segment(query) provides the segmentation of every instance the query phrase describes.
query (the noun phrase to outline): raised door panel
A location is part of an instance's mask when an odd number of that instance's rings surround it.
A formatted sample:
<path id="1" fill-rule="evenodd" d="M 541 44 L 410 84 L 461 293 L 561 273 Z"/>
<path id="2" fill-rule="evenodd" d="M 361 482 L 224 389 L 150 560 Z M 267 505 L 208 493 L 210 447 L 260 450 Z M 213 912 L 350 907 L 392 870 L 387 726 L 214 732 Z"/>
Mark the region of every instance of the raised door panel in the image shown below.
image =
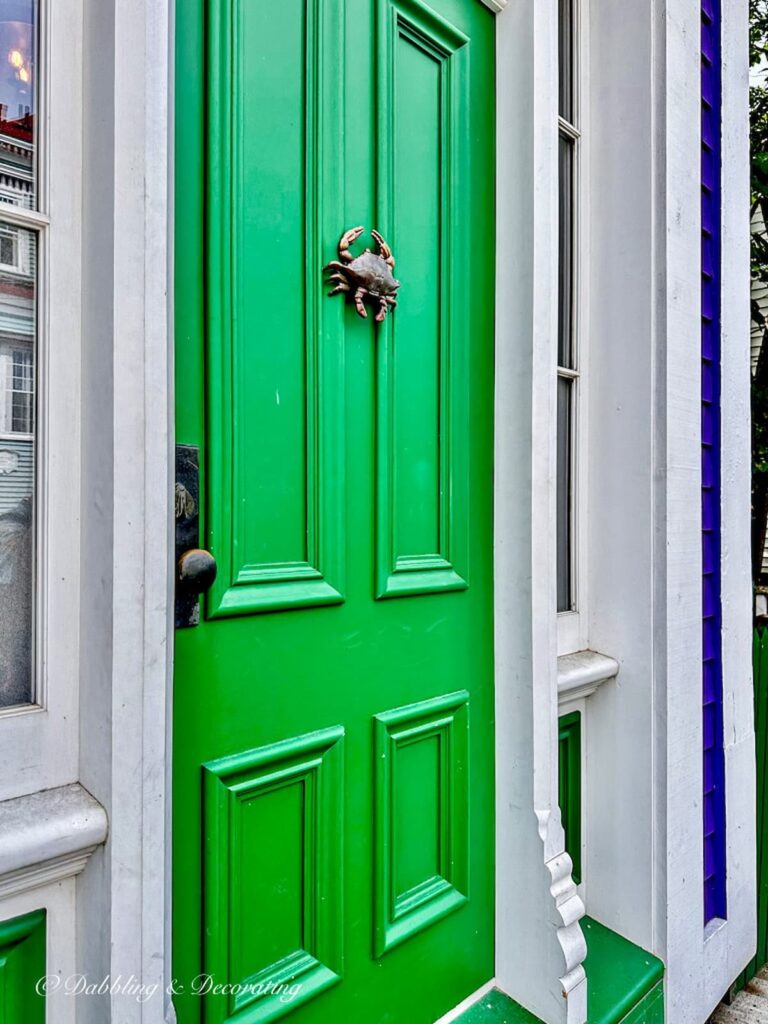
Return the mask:
<path id="1" fill-rule="evenodd" d="M 267 746 L 204 765 L 204 971 L 219 987 L 202 990 L 207 1024 L 221 1024 L 232 1019 L 258 1024 L 277 1019 L 341 980 L 342 963 L 342 896 L 343 874 L 342 815 L 342 728 L 332 728 Z"/>
<path id="2" fill-rule="evenodd" d="M 343 380 L 341 304 L 323 301 L 322 259 L 341 222 L 342 169 L 343 9 L 335 0 L 285 0 L 277 5 L 248 0 L 209 0 L 208 163 L 206 198 L 208 224 L 206 362 L 208 438 L 208 542 L 220 569 L 208 602 L 208 617 L 340 602 L 343 573 Z"/>
<path id="3" fill-rule="evenodd" d="M 374 953 L 378 957 L 463 905 L 468 897 L 469 815 L 468 714 L 469 692 L 461 691 L 383 713 L 375 716 L 375 820 Z"/>
<path id="4" fill-rule="evenodd" d="M 379 171 L 379 210 L 384 236 L 395 240 L 399 275 L 403 280 L 397 312 L 385 322 L 379 342 L 377 401 L 377 596 L 382 597 L 461 589 L 467 587 L 467 462 L 466 451 L 468 312 L 466 223 L 471 214 L 471 197 L 468 187 L 468 138 L 469 38 L 417 0 L 389 0 L 381 4 L 378 41 Z"/>

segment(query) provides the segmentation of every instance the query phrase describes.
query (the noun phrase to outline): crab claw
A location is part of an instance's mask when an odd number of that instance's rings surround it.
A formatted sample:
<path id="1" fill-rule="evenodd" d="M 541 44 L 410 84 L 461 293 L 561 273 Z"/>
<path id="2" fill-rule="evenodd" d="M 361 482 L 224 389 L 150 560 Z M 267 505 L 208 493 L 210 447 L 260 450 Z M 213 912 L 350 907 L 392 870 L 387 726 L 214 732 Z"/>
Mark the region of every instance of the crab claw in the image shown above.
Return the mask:
<path id="1" fill-rule="evenodd" d="M 395 260 L 392 254 L 391 248 L 378 231 L 372 229 L 371 233 L 378 245 L 380 254 L 385 261 L 390 267 L 390 269 L 394 269 L 395 265 Z"/>
<path id="2" fill-rule="evenodd" d="M 332 270 L 339 271 L 346 271 L 346 266 L 342 263 L 337 260 L 333 260 L 326 264 L 323 268 L 323 272 L 328 272 Z"/>
<path id="3" fill-rule="evenodd" d="M 357 312 L 363 318 L 367 318 L 367 312 L 363 301 L 363 297 L 365 293 L 365 289 L 361 287 L 357 289 L 354 295 L 354 301 Z"/>
<path id="4" fill-rule="evenodd" d="M 340 259 L 349 262 L 354 258 L 348 251 L 349 247 L 361 236 L 364 230 L 364 226 L 358 226 L 347 231 L 343 234 L 338 244 L 338 254 Z"/>

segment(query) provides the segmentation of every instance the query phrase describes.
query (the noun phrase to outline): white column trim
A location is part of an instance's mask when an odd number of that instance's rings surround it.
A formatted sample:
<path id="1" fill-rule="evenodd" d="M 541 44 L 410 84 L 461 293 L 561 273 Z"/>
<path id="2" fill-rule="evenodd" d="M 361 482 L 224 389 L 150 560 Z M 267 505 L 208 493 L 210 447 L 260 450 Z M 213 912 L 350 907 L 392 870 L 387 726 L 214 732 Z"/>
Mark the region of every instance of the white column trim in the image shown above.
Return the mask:
<path id="1" fill-rule="evenodd" d="M 558 228 L 557 7 L 555 0 L 519 0 L 497 25 L 497 269 L 495 470 L 496 838 L 496 985 L 546 1024 L 583 1024 L 586 1018 L 585 941 L 579 923 L 585 908 L 573 881 L 558 805 L 558 722 L 555 539 L 550 525 L 555 522 L 556 432 L 557 244 Z"/>
<path id="2" fill-rule="evenodd" d="M 85 486 L 83 667 L 81 672 L 80 779 L 108 810 L 111 836 L 78 881 L 78 971 L 92 978 L 135 976 L 159 994 L 141 1003 L 121 990 L 81 1001 L 77 1011 L 80 1024 L 120 1019 L 121 1024 L 161 1024 L 170 1000 L 170 761 L 173 624 L 172 619 L 172 434 L 174 405 L 170 319 L 171 179 L 169 153 L 172 41 L 170 31 L 172 0 L 105 0 L 86 6 L 85 50 L 94 56 L 86 64 L 83 213 L 85 264 L 84 348 Z"/>
<path id="3" fill-rule="evenodd" d="M 750 368 L 750 234 L 749 213 L 750 187 L 748 83 L 748 0 L 729 0 L 721 5 L 722 44 L 721 307 L 721 538 L 722 552 L 721 577 L 724 746 L 726 785 L 727 926 L 720 950 L 714 940 L 705 939 L 705 975 L 714 974 L 717 966 L 729 986 L 753 954 L 757 935 L 754 696 L 752 672 L 752 610 L 750 501 L 751 493 Z M 725 994 L 712 986 L 712 996 Z"/>
<path id="4" fill-rule="evenodd" d="M 665 996 L 668 1024 L 698 1024 L 707 1019 L 754 952 L 756 925 L 753 696 L 751 672 L 750 454 L 749 211 L 747 0 L 731 0 L 722 4 L 722 258 L 721 263 L 722 631 L 724 739 L 727 829 L 727 919 L 703 926 L 702 689 L 700 375 L 701 330 L 700 113 L 700 0 L 658 0 L 659 103 L 660 178 L 656 259 L 662 272 L 658 297 L 657 498 L 656 662 L 654 731 L 660 757 L 656 771 L 657 798 L 654 830 L 660 876 L 656 896 L 656 950 L 666 962 Z"/>

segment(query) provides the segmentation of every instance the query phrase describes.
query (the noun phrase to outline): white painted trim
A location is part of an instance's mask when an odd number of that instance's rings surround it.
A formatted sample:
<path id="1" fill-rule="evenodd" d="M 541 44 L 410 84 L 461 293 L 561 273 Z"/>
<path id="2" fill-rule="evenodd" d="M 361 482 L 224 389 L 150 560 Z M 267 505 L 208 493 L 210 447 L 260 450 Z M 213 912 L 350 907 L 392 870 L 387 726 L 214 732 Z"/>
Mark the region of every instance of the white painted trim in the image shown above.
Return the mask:
<path id="1" fill-rule="evenodd" d="M 103 808 L 82 786 L 76 783 L 0 803 L 0 889 L 7 874 L 62 857 L 68 857 L 96 847 L 106 839 L 106 815 Z"/>
<path id="2" fill-rule="evenodd" d="M 657 37 L 662 79 L 677 97 L 674 105 L 661 96 L 660 125 L 665 141 L 666 198 L 659 201 L 656 260 L 664 271 L 657 307 L 659 413 L 655 441 L 657 465 L 677 467 L 659 480 L 656 492 L 657 550 L 663 568 L 655 582 L 656 631 L 654 698 L 659 711 L 654 728 L 659 759 L 654 826 L 658 875 L 664 884 L 654 894 L 657 950 L 668 966 L 664 985 L 669 1024 L 697 1024 L 706 1019 L 730 983 L 723 978 L 725 962 L 711 953 L 723 954 L 723 930 L 710 931 L 710 941 L 705 944 L 703 861 L 702 591 L 701 448 L 701 253 L 700 164 L 690 156 L 701 152 L 700 109 L 700 46 L 690 46 L 688 39 L 700 40 L 700 0 L 657 0 L 659 11 Z"/>
<path id="3" fill-rule="evenodd" d="M 80 779 L 110 814 L 110 841 L 96 854 L 78 882 L 78 969 L 92 977 L 133 975 L 164 993 L 141 1004 L 118 992 L 80 1003 L 78 1024 L 117 1020 L 124 1024 L 160 1024 L 171 1000 L 167 986 L 171 965 L 167 909 L 170 904 L 170 722 L 173 560 L 171 459 L 173 399 L 171 352 L 169 250 L 171 244 L 169 151 L 171 78 L 171 0 L 103 0 L 86 6 L 85 33 L 86 62 L 83 219 L 86 260 L 84 271 L 84 489 L 93 497 L 83 509 L 83 649 L 80 715 Z"/>
<path id="4" fill-rule="evenodd" d="M 582 585 L 587 573 L 583 567 L 586 562 L 585 541 L 580 538 L 576 545 L 581 550 L 575 555 L 581 568 L 578 570 L 577 597 L 580 610 L 557 612 L 558 656 L 581 650 L 588 641 L 586 627 L 588 620 L 588 613 L 586 609 L 586 598 L 582 595 L 586 588 Z M 581 496 L 585 490 L 582 473 L 588 460 L 581 453 L 577 453 L 575 471 L 582 483 L 577 493 Z M 578 528 L 574 526 L 574 537 Z M 584 401 L 578 403 L 583 407 Z M 581 518 L 581 523 L 586 520 Z"/>
<path id="5" fill-rule="evenodd" d="M 450 1011 L 439 1019 L 435 1024 L 452 1024 L 465 1012 L 477 1003 L 496 987 L 495 982 L 492 978 L 491 980 L 474 992 Z"/>
<path id="6" fill-rule="evenodd" d="M 727 822 L 727 920 L 703 924 L 702 720 L 701 515 L 698 499 L 701 484 L 700 439 L 700 266 L 700 54 L 689 42 L 700 37 L 699 0 L 659 0 L 657 50 L 664 65 L 659 74 L 666 91 L 659 104 L 664 143 L 665 188 L 659 202 L 656 258 L 664 272 L 657 306 L 659 411 L 656 433 L 657 486 L 656 504 L 658 577 L 656 581 L 655 729 L 657 750 L 655 823 L 657 871 L 655 926 L 657 950 L 667 964 L 665 990 L 669 1024 L 699 1024 L 708 1017 L 753 953 L 755 940 L 755 797 L 751 631 L 749 364 L 749 212 L 747 0 L 722 3 L 723 53 L 721 442 L 722 446 L 722 634 Z"/>
<path id="7" fill-rule="evenodd" d="M 558 656 L 557 673 L 558 697 L 561 710 L 566 703 L 584 699 L 592 694 L 604 683 L 616 678 L 619 672 L 619 663 L 614 659 L 596 652 L 587 650 L 572 654 Z"/>
<path id="8" fill-rule="evenodd" d="M 81 870 L 96 847 L 105 841 L 107 834 L 107 816 L 102 806 L 80 786 L 76 784 L 0 802 L 0 897 L 33 888 L 47 882 L 72 876 Z"/>
<path id="9" fill-rule="evenodd" d="M 502 13 L 507 7 L 509 0 L 480 0 L 491 10 L 497 14 Z"/>
<path id="10" fill-rule="evenodd" d="M 577 132 L 567 132 L 578 140 L 575 149 L 574 182 L 575 198 L 574 215 L 574 303 L 573 338 L 577 370 L 573 373 L 575 402 L 572 411 L 572 499 L 571 520 L 572 542 L 572 588 L 575 608 L 557 614 L 558 656 L 583 650 L 588 646 L 589 600 L 588 539 L 590 486 L 589 481 L 589 307 L 590 159 L 591 105 L 587 84 L 590 62 L 589 25 L 589 0 L 574 0 L 573 11 L 575 25 L 574 92 Z M 558 127 L 569 124 L 559 116 Z M 557 531 L 556 517 L 551 529 Z"/>
<path id="11" fill-rule="evenodd" d="M 654 38 L 656 11 L 647 0 L 622 0 L 621 5 L 591 3 L 589 101 L 591 111 L 589 189 L 594 198 L 590 208 L 589 293 L 593 298 L 589 311 L 589 499 L 588 546 L 589 602 L 588 645 L 592 650 L 610 652 L 621 667 L 616 682 L 602 686 L 588 698 L 584 748 L 585 799 L 583 875 L 589 915 L 652 953 L 654 896 L 664 877 L 655 874 L 653 811 L 655 776 L 653 677 L 654 621 L 653 582 L 663 570 L 662 552 L 654 554 L 653 498 L 654 494 L 655 360 L 654 310 L 661 267 L 654 264 L 655 202 L 666 190 L 663 168 L 656 165 L 660 147 L 654 102 L 663 100 L 664 84 Z M 694 52 L 699 30 L 691 29 L 687 50 Z M 697 85 L 684 100 L 698 103 Z M 689 153 L 690 167 L 698 166 L 698 153 Z M 666 464 L 660 464 L 655 475 L 664 479 Z M 696 492 L 688 494 L 688 504 L 698 503 Z"/>
<path id="12" fill-rule="evenodd" d="M 729 986 L 752 955 L 756 941 L 756 876 L 754 696 L 752 674 L 752 610 L 750 510 L 751 484 L 750 381 L 750 286 L 749 282 L 750 250 L 749 200 L 750 188 L 748 89 L 748 0 L 730 0 L 722 4 L 723 89 L 722 94 L 722 297 L 721 307 L 722 344 L 721 365 L 722 395 L 721 429 L 722 457 L 722 581 L 724 712 L 727 823 L 728 911 L 727 967 L 722 970 Z"/>
<path id="13" fill-rule="evenodd" d="M 4 900 L 8 897 L 29 891 L 76 876 L 82 872 L 99 844 L 95 844 L 72 853 L 50 858 L 44 861 L 6 874 L 0 877 L 0 899 Z"/>
<path id="14" fill-rule="evenodd" d="M 585 942 L 578 922 L 585 910 L 572 879 L 570 858 L 565 853 L 557 790 L 557 648 L 554 515 L 556 393 L 557 185 L 557 8 L 555 0 L 519 0 L 497 26 L 497 266 L 495 474 L 496 864 L 511 866 L 496 873 L 496 977 L 499 988 L 548 1024 L 582 1024 L 586 1018 Z"/>

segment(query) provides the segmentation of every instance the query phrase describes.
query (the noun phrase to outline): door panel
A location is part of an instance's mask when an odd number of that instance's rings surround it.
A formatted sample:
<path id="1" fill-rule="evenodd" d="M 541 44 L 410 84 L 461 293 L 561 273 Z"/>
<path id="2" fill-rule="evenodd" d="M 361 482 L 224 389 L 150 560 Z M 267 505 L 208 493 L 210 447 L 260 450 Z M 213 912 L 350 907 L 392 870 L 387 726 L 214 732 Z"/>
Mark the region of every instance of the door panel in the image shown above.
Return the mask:
<path id="1" fill-rule="evenodd" d="M 343 505 L 343 387 L 342 312 L 338 304 L 322 301 L 323 240 L 341 224 L 343 108 L 340 68 L 343 49 L 342 7 L 334 0 L 290 0 L 276 4 L 246 0 L 210 0 L 208 119 L 207 370 L 210 543 L 220 569 L 209 603 L 209 613 L 227 615 L 339 601 L 342 577 Z M 269 349 L 269 359 L 253 358 L 255 338 Z"/>
<path id="2" fill-rule="evenodd" d="M 467 742 L 469 692 L 464 691 L 376 716 L 375 883 L 376 888 L 375 955 L 381 954 L 466 902 L 468 890 L 468 805 Z"/>
<path id="3" fill-rule="evenodd" d="M 467 149 L 468 38 L 417 0 L 384 1 L 379 18 L 378 133 L 379 210 L 385 236 L 397 238 L 399 265 L 408 269 L 407 313 L 389 318 L 379 339 L 378 579 L 378 596 L 421 593 L 466 587 L 467 495 L 466 446 L 456 438 L 466 424 L 466 296 L 467 254 L 461 214 L 469 211 Z"/>
<path id="4" fill-rule="evenodd" d="M 340 980 L 342 957 L 342 836 L 340 826 L 342 811 L 342 729 L 337 727 L 211 763 L 204 768 L 204 893 L 205 971 L 213 978 L 225 979 L 233 988 L 225 997 L 209 999 L 206 1021 L 224 1021 L 247 1008 L 249 1021 L 272 1020 Z"/>
<path id="5" fill-rule="evenodd" d="M 177 441 L 201 449 L 201 534 L 220 567 L 198 627 L 176 632 L 174 709 L 174 1000 L 180 1024 L 273 1021 L 290 1013 L 297 1023 L 429 1024 L 493 975 L 493 631 L 492 554 L 494 19 L 478 0 L 284 0 L 185 0 L 177 6 L 176 229 Z M 397 258 L 398 306 L 380 326 L 328 291 L 321 274 L 345 228 L 365 224 L 357 255 L 378 227 Z"/>

